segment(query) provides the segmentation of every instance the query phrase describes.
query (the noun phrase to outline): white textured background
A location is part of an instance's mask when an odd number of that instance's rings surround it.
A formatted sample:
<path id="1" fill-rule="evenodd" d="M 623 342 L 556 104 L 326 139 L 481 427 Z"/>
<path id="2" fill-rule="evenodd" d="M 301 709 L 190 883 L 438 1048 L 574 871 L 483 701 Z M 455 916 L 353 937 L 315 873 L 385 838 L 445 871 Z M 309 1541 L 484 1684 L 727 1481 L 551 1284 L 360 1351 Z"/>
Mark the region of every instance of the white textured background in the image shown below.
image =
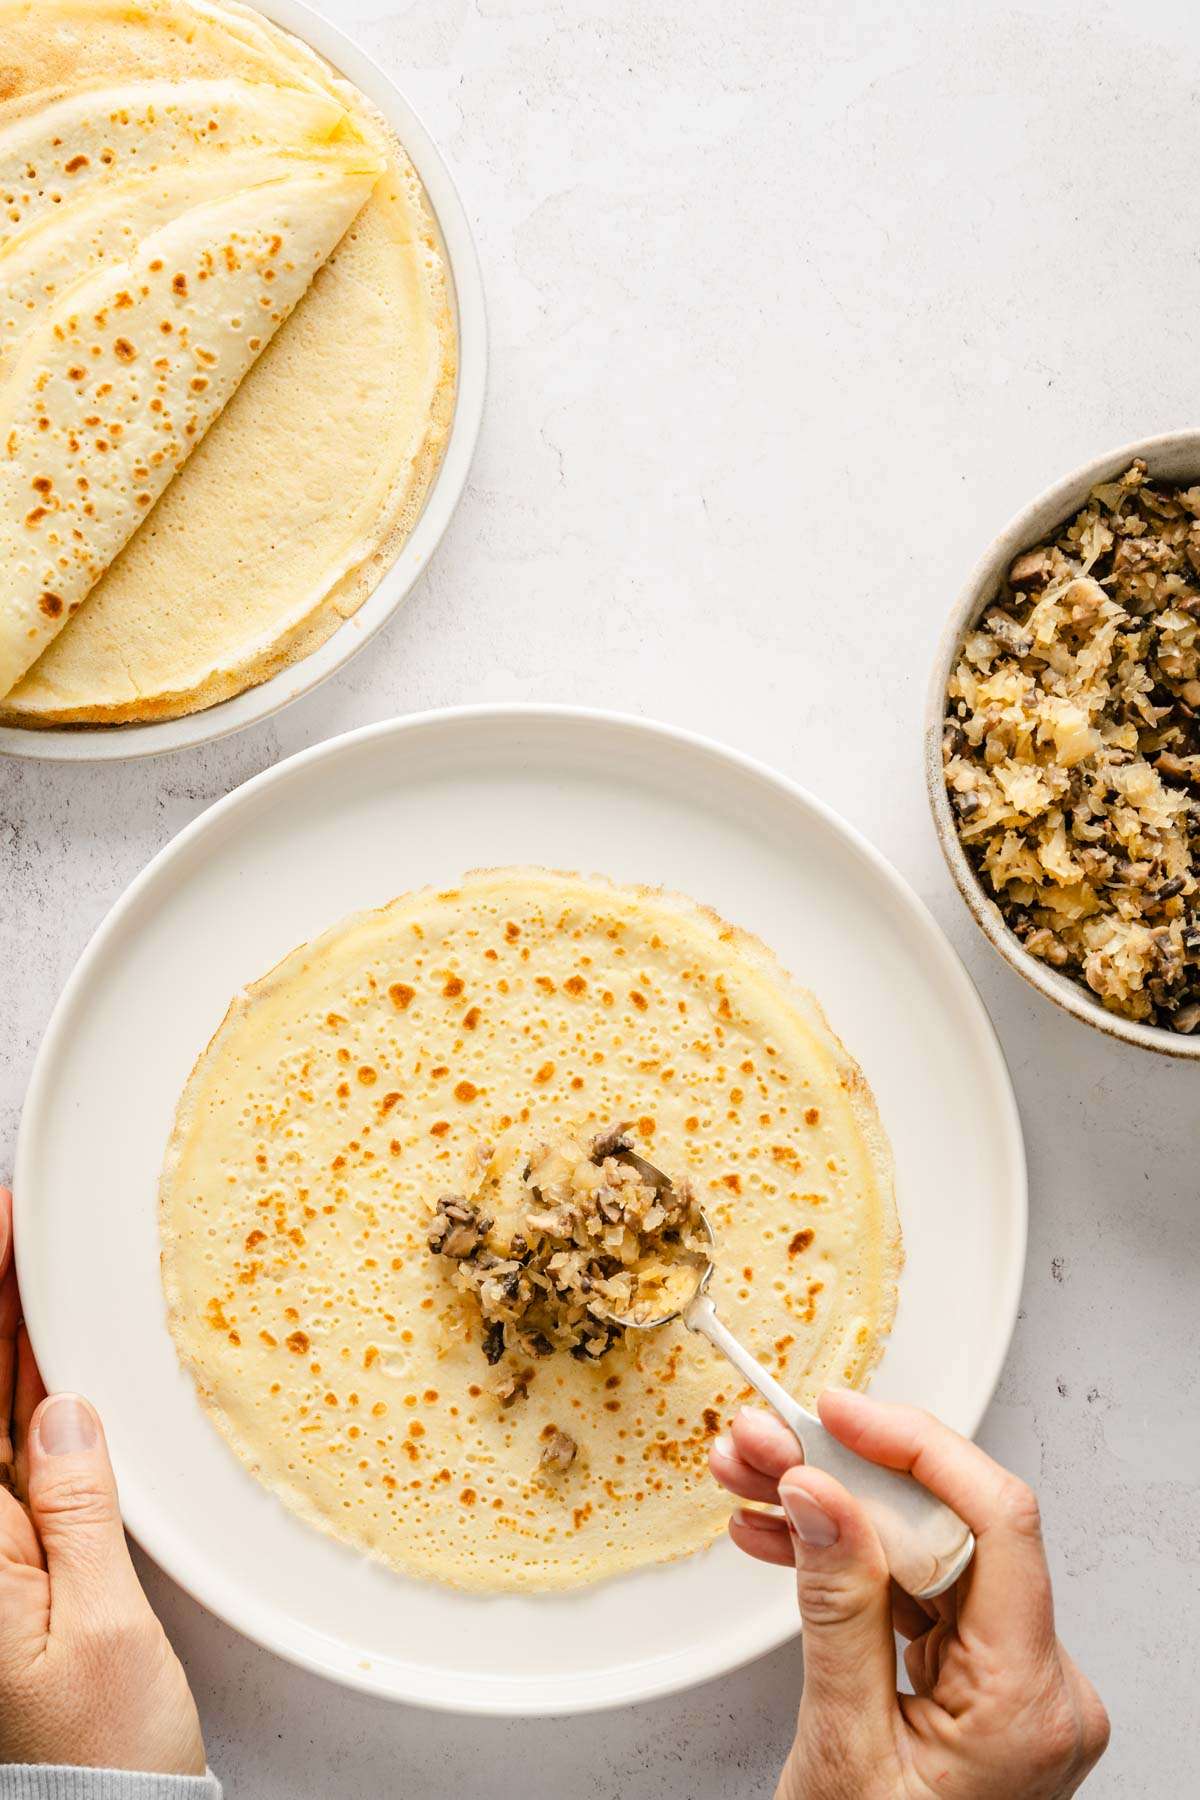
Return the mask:
<path id="1" fill-rule="evenodd" d="M 202 751 L 123 768 L 0 763 L 0 1173 L 9 1168 L 26 1075 L 53 1000 L 95 923 L 152 852 L 210 801 L 280 757 L 352 726 L 418 707 L 523 697 L 609 704 L 706 730 L 780 766 L 848 815 L 910 876 L 960 948 L 997 1022 L 1019 1092 L 1031 1158 L 1032 1230 L 1021 1321 L 983 1441 L 1042 1491 L 1064 1638 L 1097 1682 L 1115 1718 L 1114 1746 L 1086 1792 L 1161 1800 L 1195 1794 L 1196 1666 L 1200 1662 L 1199 1071 L 1119 1049 L 1053 1012 L 998 963 L 960 911 L 926 820 L 918 750 L 924 677 L 944 611 L 990 532 L 1035 491 L 1096 450 L 1197 419 L 1200 375 L 1200 32 L 1187 0 L 897 1 L 845 0 L 322 0 L 409 94 L 451 159 L 477 232 L 491 308 L 493 375 L 481 446 L 466 499 L 434 564 L 402 614 L 343 674 L 269 724 Z M 251 1648 L 148 1570 L 148 1583 L 196 1683 L 213 1759 L 237 1800 L 500 1795 L 522 1800 L 720 1800 L 769 1794 L 787 1743 L 803 1665 L 796 1647 L 686 1697 L 581 1721 L 508 1724 L 434 1717 L 344 1694 Z"/>

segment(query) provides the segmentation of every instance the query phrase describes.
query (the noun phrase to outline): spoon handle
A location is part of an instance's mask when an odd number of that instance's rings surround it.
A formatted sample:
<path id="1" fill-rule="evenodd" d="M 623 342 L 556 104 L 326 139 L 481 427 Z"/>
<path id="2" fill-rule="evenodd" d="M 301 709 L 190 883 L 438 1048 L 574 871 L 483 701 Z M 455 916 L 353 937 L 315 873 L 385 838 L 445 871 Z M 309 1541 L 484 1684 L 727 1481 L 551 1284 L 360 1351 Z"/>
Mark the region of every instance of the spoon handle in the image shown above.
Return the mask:
<path id="1" fill-rule="evenodd" d="M 968 1565 L 974 1550 L 974 1537 L 961 1518 L 908 1474 L 890 1470 L 858 1456 L 834 1438 L 814 1415 L 803 1408 L 745 1348 L 720 1320 L 710 1298 L 698 1295 L 684 1314 L 684 1323 L 718 1348 L 770 1405 L 798 1438 L 806 1462 L 831 1474 L 864 1503 L 879 1535 L 893 1577 L 901 1587 L 918 1599 L 929 1599 L 949 1588 Z"/>

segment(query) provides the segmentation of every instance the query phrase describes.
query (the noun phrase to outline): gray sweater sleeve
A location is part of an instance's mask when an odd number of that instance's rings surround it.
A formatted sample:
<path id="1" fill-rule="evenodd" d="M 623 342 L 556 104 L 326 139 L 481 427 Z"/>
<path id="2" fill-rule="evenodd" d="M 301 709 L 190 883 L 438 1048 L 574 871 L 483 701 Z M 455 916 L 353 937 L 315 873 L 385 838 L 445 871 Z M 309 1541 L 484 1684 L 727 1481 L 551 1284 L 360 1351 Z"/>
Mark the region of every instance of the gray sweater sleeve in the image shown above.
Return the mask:
<path id="1" fill-rule="evenodd" d="M 175 1776 L 52 1765 L 16 1764 L 0 1767 L 0 1800 L 222 1800 L 221 1786 L 211 1773 L 201 1776 Z"/>

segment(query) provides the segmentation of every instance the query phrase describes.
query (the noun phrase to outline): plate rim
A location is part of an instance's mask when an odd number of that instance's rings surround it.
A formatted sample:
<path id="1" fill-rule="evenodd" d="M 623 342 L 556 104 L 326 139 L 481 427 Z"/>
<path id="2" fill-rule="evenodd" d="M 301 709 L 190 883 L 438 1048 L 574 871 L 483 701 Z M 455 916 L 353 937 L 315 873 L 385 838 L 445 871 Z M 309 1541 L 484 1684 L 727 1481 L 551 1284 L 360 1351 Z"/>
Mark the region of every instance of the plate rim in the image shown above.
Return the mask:
<path id="1" fill-rule="evenodd" d="M 49 1283 L 32 1282 L 33 1270 L 22 1250 L 21 1220 L 31 1205 L 32 1180 L 26 1176 L 53 1110 L 58 1046 L 95 967 L 130 912 L 195 842 L 270 789 L 313 766 L 354 754 L 373 739 L 398 738 L 446 727 L 529 722 L 535 726 L 598 726 L 665 742 L 673 749 L 731 765 L 811 814 L 855 849 L 920 929 L 932 954 L 975 1022 L 981 1050 L 991 1064 L 991 1085 L 1000 1108 L 1000 1124 L 1014 1179 L 1011 1203 L 1015 1248 L 1006 1290 L 996 1300 L 1004 1326 L 978 1389 L 984 1397 L 968 1424 L 972 1436 L 993 1399 L 1017 1321 L 1028 1248 L 1028 1167 L 1013 1083 L 995 1026 L 969 973 L 924 901 L 900 871 L 848 820 L 781 770 L 702 733 L 615 710 L 533 702 L 507 702 L 429 709 L 368 724 L 311 745 L 272 765 L 213 802 L 166 842 L 124 888 L 93 931 L 55 1002 L 35 1056 L 20 1119 L 14 1165 L 14 1231 L 18 1272 L 28 1298 L 27 1325 L 34 1346 L 48 1346 Z M 699 1659 L 694 1652 L 685 1667 L 626 1666 L 637 1679 L 631 1690 L 590 1672 L 578 1680 L 615 1691 L 556 1693 L 546 1699 L 420 1688 L 419 1682 L 399 1690 L 390 1664 L 380 1671 L 312 1653 L 288 1638 L 273 1612 L 227 1588 L 218 1563 L 211 1579 L 202 1566 L 199 1576 L 175 1555 L 169 1523 L 159 1530 L 154 1501 L 145 1502 L 136 1488 L 122 1493 L 122 1513 L 128 1530 L 155 1563 L 195 1602 L 262 1648 L 297 1666 L 360 1692 L 453 1714 L 531 1718 L 575 1715 L 658 1699 L 734 1672 L 798 1635 L 800 1621 L 724 1655 L 718 1633 Z M 56 1356 L 38 1356 L 52 1392 Z"/>
<path id="2" fill-rule="evenodd" d="M 383 67 L 333 20 L 300 0 L 239 0 L 243 5 L 300 39 L 368 96 L 395 130 L 421 182 L 441 241 L 457 338 L 457 368 L 454 406 L 443 453 L 413 528 L 379 581 L 362 603 L 316 649 L 268 678 L 208 707 L 170 719 L 127 724 L 36 727 L 0 725 L 0 757 L 64 763 L 132 761 L 197 747 L 264 722 L 344 668 L 389 622 L 408 599 L 436 551 L 462 499 L 478 443 L 486 394 L 489 351 L 485 293 L 478 253 L 468 216 L 449 163 L 415 107 Z"/>

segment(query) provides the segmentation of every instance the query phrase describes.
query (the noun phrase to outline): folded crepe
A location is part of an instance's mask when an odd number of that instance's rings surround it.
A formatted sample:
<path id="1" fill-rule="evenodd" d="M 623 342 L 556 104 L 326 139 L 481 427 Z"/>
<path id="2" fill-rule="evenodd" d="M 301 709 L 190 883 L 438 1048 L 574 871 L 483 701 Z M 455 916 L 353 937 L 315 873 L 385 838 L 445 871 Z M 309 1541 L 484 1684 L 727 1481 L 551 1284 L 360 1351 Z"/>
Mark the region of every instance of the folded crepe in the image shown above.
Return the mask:
<path id="1" fill-rule="evenodd" d="M 290 147 L 303 154 L 342 136 L 356 137 L 344 107 L 331 95 L 233 78 L 131 81 L 71 94 L 5 124 L 0 133 L 0 188 L 5 204 L 0 229 L 0 248 L 41 218 L 71 214 L 102 190 L 131 177 L 165 176 L 175 165 L 194 165 L 198 158 L 216 162 L 239 149 Z"/>
<path id="2" fill-rule="evenodd" d="M 195 205 L 294 171 L 298 161 L 338 144 L 358 142 L 344 109 L 330 96 L 233 79 L 196 81 L 145 81 L 98 89 L 60 101 L 0 129 L 0 191 L 7 200 L 0 223 L 0 379 L 5 379 L 20 348 L 47 311 L 72 283 L 107 261 L 127 259 L 141 238 Z"/>
<path id="3" fill-rule="evenodd" d="M 199 444 L 73 617 L 0 700 L 0 722 L 29 728 L 170 718 L 214 704 L 308 655 L 366 600 L 402 551 L 435 478 L 453 418 L 457 356 L 451 286 L 428 201 L 403 148 L 371 102 L 303 43 L 246 6 L 203 0 L 0 0 L 0 174 L 0 331 L 0 402 L 23 346 L 74 281 L 135 253 L 138 242 L 179 214 L 228 193 L 296 172 L 293 162 L 367 144 L 385 167 L 361 209 L 289 319 L 253 363 Z M 296 456 L 297 419 L 303 423 L 304 455 Z"/>
<path id="4" fill-rule="evenodd" d="M 123 260 L 109 260 L 56 296 L 13 355 L 0 394 L 0 550 L 8 580 L 0 595 L 0 696 L 6 695 L 81 605 L 212 423 L 367 200 L 383 166 L 375 152 L 354 139 L 292 158 L 289 172 L 192 205 L 137 241 Z"/>

